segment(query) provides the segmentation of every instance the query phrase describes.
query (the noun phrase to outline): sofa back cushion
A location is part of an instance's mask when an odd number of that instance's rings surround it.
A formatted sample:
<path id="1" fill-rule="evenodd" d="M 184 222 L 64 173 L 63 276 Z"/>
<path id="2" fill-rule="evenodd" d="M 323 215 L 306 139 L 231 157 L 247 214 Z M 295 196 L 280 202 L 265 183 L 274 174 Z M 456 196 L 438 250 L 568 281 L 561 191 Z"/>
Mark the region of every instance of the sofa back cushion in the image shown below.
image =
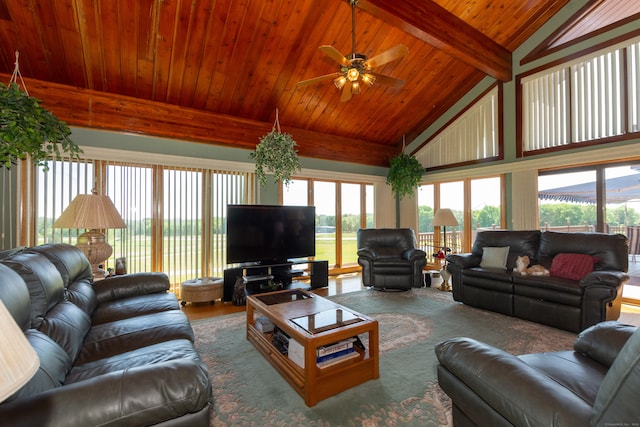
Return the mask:
<path id="1" fill-rule="evenodd" d="M 637 399 L 640 394 L 640 328 L 630 337 L 620 351 L 603 380 L 597 394 L 593 409 L 593 414 L 589 425 L 594 426 L 630 425 L 638 421 L 638 404 Z"/>
<path id="2" fill-rule="evenodd" d="M 64 383 L 67 373 L 70 371 L 72 364 L 66 352 L 50 338 L 43 333 L 34 329 L 30 329 L 25 332 L 26 338 L 36 352 L 40 361 L 38 369 L 33 377 L 20 389 L 9 398 L 8 401 L 29 396 L 62 386 Z M 44 410 L 44 408 L 35 408 L 32 410 Z"/>
<path id="3" fill-rule="evenodd" d="M 38 254 L 21 252 L 10 258 L 2 261 L 20 275 L 28 287 L 31 304 L 31 327 L 37 329 L 41 324 L 47 312 L 58 303 L 64 300 L 64 289 L 62 279 L 58 271 L 52 263 L 43 256 Z"/>
<path id="4" fill-rule="evenodd" d="M 516 265 L 516 260 L 518 256 L 526 255 L 534 262 L 536 257 L 541 234 L 539 230 L 523 231 L 489 230 L 487 231 L 478 232 L 472 248 L 472 253 L 481 259 L 483 254 L 483 247 L 509 247 L 509 251 L 506 266 L 507 270 L 512 270 Z"/>
<path id="5" fill-rule="evenodd" d="M 546 231 L 541 234 L 539 250 L 537 258 L 539 263 L 547 267 L 551 266 L 552 261 L 555 256 L 560 253 L 574 253 L 587 254 L 599 259 L 595 266 L 595 270 L 605 270 L 622 271 L 626 272 L 628 269 L 628 240 L 624 235 L 618 234 L 592 233 L 567 233 Z"/>
<path id="6" fill-rule="evenodd" d="M 91 316 L 97 305 L 97 299 L 92 286 L 92 271 L 90 263 L 82 251 L 74 246 L 62 243 L 51 243 L 33 247 L 27 249 L 28 252 L 33 252 L 41 254 L 51 261 L 58 270 L 62 278 L 65 291 L 65 297 Z"/>
<path id="7" fill-rule="evenodd" d="M 3 303 L 19 327 L 24 331 L 31 327 L 31 306 L 28 288 L 19 274 L 9 267 L 0 262 L 0 299 Z"/>
<path id="8" fill-rule="evenodd" d="M 27 286 L 30 299 L 30 327 L 44 333 L 61 347 L 72 361 L 76 359 L 82 347 L 82 343 L 91 326 L 90 315 L 74 304 L 66 300 L 62 278 L 58 270 L 51 261 L 39 253 L 21 252 L 3 262 L 21 276 Z"/>

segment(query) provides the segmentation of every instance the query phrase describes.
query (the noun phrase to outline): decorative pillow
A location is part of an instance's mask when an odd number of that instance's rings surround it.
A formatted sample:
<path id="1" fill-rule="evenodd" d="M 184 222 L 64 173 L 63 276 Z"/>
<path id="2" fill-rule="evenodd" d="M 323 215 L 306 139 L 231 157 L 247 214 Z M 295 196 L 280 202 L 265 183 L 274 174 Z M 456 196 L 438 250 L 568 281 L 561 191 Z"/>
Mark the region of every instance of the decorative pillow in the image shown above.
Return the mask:
<path id="1" fill-rule="evenodd" d="M 507 258 L 509 253 L 510 247 L 509 246 L 505 247 L 483 247 L 483 253 L 482 258 L 480 263 L 480 267 L 485 268 L 499 268 L 506 269 Z"/>
<path id="2" fill-rule="evenodd" d="M 550 275 L 579 281 L 586 275 L 594 270 L 594 266 L 598 262 L 598 258 L 587 254 L 569 253 L 558 253 L 553 259 L 550 271 Z"/>

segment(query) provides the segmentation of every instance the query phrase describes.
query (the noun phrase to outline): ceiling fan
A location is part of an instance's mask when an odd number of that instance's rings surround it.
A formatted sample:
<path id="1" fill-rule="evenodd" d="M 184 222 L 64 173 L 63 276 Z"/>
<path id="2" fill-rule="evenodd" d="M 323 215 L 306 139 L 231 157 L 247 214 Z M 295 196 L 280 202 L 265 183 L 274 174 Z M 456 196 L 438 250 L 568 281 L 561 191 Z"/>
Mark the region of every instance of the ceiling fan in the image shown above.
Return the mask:
<path id="1" fill-rule="evenodd" d="M 395 46 L 371 58 L 356 51 L 355 20 L 355 8 L 358 0 L 348 0 L 352 9 L 352 53 L 348 56 L 343 56 L 337 49 L 330 45 L 322 45 L 318 49 L 327 56 L 340 64 L 340 71 L 310 79 L 298 82 L 296 87 L 302 87 L 321 82 L 325 80 L 332 79 L 338 90 L 342 90 L 341 102 L 349 101 L 353 94 L 360 94 L 360 80 L 370 86 L 376 82 L 393 87 L 402 87 L 404 81 L 388 76 L 376 73 L 372 70 L 378 67 L 401 58 L 408 54 L 408 48 L 401 44 Z"/>

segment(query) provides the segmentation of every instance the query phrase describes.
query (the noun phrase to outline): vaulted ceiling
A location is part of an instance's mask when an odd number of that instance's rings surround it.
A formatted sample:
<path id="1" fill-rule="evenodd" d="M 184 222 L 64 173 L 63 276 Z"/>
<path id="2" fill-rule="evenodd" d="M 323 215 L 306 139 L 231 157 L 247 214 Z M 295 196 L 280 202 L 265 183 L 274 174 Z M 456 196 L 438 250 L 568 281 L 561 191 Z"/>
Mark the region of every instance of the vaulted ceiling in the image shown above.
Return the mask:
<path id="1" fill-rule="evenodd" d="M 19 70 L 31 95 L 41 99 L 44 106 L 71 125 L 137 133 L 251 149 L 273 125 L 277 109 L 282 130 L 293 135 L 302 156 L 383 166 L 401 149 L 404 135 L 408 141 L 417 136 L 487 74 L 503 82 L 512 79 L 511 53 L 570 0 L 358 0 L 355 14 L 356 51 L 371 58 L 401 43 L 408 48 L 408 55 L 375 68 L 375 72 L 405 81 L 403 87 L 390 87 L 378 82 L 364 88 L 347 102 L 341 102 L 341 93 L 330 79 L 300 88 L 297 82 L 340 71 L 339 64 L 322 53 L 318 46 L 330 45 L 346 56 L 352 53 L 352 9 L 346 0 L 0 0 L 0 76 L 5 84 L 14 70 L 15 52 L 19 51 Z M 640 13 L 640 3 L 623 0 L 598 0 L 581 10 L 567 32 L 557 34 L 548 47 L 567 42 Z"/>

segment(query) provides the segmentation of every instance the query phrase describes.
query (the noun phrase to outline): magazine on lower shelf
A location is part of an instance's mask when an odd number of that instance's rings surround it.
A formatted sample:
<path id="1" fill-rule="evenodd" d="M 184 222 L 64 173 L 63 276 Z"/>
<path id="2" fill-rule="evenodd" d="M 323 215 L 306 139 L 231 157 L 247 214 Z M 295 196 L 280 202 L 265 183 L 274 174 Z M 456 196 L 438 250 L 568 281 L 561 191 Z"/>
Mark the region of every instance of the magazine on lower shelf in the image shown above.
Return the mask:
<path id="1" fill-rule="evenodd" d="M 330 366 L 360 357 L 360 353 L 356 351 L 352 351 L 348 353 L 341 356 L 317 362 L 317 366 L 320 368 L 324 368 Z"/>

